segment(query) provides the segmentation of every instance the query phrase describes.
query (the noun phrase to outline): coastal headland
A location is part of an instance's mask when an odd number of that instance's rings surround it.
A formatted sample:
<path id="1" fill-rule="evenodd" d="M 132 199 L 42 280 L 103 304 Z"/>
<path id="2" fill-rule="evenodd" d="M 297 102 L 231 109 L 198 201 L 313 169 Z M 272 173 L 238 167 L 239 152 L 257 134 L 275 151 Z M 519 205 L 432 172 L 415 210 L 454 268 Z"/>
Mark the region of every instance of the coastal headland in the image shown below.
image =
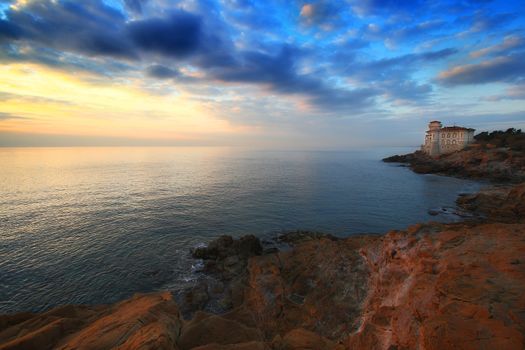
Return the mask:
<path id="1" fill-rule="evenodd" d="M 0 316 L 0 349 L 169 349 L 186 350 L 313 349 L 525 349 L 525 190 L 525 156 L 522 151 L 475 145 L 465 150 L 437 158 L 427 157 L 418 152 L 408 155 L 391 157 L 384 161 L 407 163 L 414 171 L 492 180 L 498 182 L 480 193 L 460 196 L 457 203 L 460 208 L 477 214 L 463 222 L 450 224 L 434 223 L 417 224 L 401 231 L 391 231 L 383 235 L 366 235 L 341 238 L 310 232 L 294 232 L 280 236 L 271 245 L 251 235 L 236 239 L 223 235 L 206 247 L 193 250 L 194 257 L 203 261 L 203 273 L 211 278 L 188 291 L 178 304 L 169 292 L 138 295 L 114 305 L 86 306 L 62 306 L 41 314 L 23 313 Z"/>

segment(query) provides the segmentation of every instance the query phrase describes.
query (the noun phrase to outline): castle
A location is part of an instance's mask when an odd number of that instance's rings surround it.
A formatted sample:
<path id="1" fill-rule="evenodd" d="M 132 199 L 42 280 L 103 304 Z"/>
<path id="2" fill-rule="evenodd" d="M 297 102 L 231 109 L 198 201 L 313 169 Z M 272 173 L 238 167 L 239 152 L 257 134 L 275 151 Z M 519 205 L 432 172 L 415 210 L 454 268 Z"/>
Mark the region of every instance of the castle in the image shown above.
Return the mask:
<path id="1" fill-rule="evenodd" d="M 442 127 L 442 123 L 439 121 L 431 121 L 429 124 L 429 130 L 426 131 L 425 139 L 425 143 L 422 147 L 422 151 L 431 156 L 435 156 L 461 150 L 474 141 L 474 129 L 455 126 L 449 127 Z"/>

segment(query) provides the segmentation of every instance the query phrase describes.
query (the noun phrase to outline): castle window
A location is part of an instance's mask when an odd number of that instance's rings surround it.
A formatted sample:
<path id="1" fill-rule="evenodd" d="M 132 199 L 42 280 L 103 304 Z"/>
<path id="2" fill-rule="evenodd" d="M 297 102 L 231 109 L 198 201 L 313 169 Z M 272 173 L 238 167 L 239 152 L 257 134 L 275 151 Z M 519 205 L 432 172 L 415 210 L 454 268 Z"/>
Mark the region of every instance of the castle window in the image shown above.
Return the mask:
<path id="1" fill-rule="evenodd" d="M 456 144 L 456 140 L 453 140 L 452 143 L 453 144 L 455 145 Z"/>
<path id="2" fill-rule="evenodd" d="M 457 133 L 454 133 L 453 136 L 455 139 L 457 137 Z"/>
<path id="3" fill-rule="evenodd" d="M 450 138 L 450 133 L 447 133 L 447 138 Z"/>

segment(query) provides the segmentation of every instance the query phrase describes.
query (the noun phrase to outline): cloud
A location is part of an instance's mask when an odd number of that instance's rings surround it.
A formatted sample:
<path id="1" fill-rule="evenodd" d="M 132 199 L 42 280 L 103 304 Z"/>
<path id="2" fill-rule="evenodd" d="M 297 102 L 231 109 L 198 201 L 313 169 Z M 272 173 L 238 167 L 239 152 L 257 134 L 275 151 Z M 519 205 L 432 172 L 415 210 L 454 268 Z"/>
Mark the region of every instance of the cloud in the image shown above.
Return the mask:
<path id="1" fill-rule="evenodd" d="M 447 22 L 441 19 L 435 19 L 422 22 L 411 26 L 403 24 L 401 27 L 396 29 L 392 28 L 386 28 L 382 34 L 384 35 L 386 44 L 390 47 L 393 47 L 404 41 L 410 41 L 421 38 L 428 38 L 435 32 L 447 28 Z"/>
<path id="2" fill-rule="evenodd" d="M 474 17 L 471 28 L 470 27 L 470 32 L 492 31 L 508 24 L 514 20 L 519 16 L 513 13 L 497 13 L 488 15 L 483 12 L 478 12 Z"/>
<path id="3" fill-rule="evenodd" d="M 28 119 L 26 118 L 14 115 L 8 113 L 0 112 L 0 123 L 1 121 L 12 120 L 17 120 L 15 119 L 21 120 Z"/>
<path id="4" fill-rule="evenodd" d="M 182 76 L 181 75 L 181 73 L 177 70 L 173 69 L 160 65 L 153 65 L 148 67 L 147 71 L 147 75 L 154 78 L 163 79 L 170 79 L 174 78 Z"/>
<path id="5" fill-rule="evenodd" d="M 128 24 L 126 28 L 131 39 L 137 48 L 145 52 L 157 53 L 169 57 L 184 57 L 194 53 L 199 49 L 202 35 L 202 27 L 201 20 L 198 16 L 182 11 L 173 12 L 168 18 L 154 18 L 138 21 L 133 21 Z"/>
<path id="6" fill-rule="evenodd" d="M 433 91 L 432 85 L 428 84 L 419 84 L 412 80 L 396 80 L 392 81 L 387 81 L 381 84 L 384 94 L 392 101 L 397 104 L 412 104 L 416 102 L 420 103 L 427 102 L 429 96 Z"/>
<path id="7" fill-rule="evenodd" d="M 418 8 L 424 1 L 420 0 L 407 0 L 403 1 L 395 0 L 352 0 L 351 3 L 354 11 L 360 15 L 368 15 L 381 13 L 388 12 L 393 13 L 391 12 L 406 11 L 412 9 Z"/>
<path id="8" fill-rule="evenodd" d="M 20 101 L 39 104 L 47 104 L 68 105 L 72 105 L 72 103 L 68 101 L 64 100 L 45 97 L 38 96 L 17 94 L 0 91 L 0 101 Z"/>
<path id="9" fill-rule="evenodd" d="M 434 74 L 435 64 L 464 57 L 462 38 L 454 34 L 471 26 L 477 31 L 470 38 L 474 38 L 490 28 L 504 25 L 514 19 L 506 7 L 488 15 L 478 9 L 477 4 L 467 0 L 462 2 L 462 14 L 435 1 L 361 0 L 340 3 L 326 0 L 293 2 L 241 0 L 124 0 L 117 5 L 116 1 L 96 0 L 41 0 L 28 2 L 17 9 L 6 10 L 6 18 L 0 21 L 0 61 L 35 61 L 75 71 L 81 68 L 112 77 L 135 78 L 145 76 L 166 80 L 162 87 L 172 83 L 177 90 L 189 91 L 196 86 L 212 85 L 220 90 L 209 94 L 210 99 L 216 98 L 225 88 L 251 86 L 250 91 L 268 91 L 273 95 L 291 96 L 291 105 L 297 101 L 324 112 L 365 110 L 376 111 L 381 108 L 380 103 L 431 103 L 434 81 L 428 81 L 427 77 Z M 480 57 L 508 53 L 515 41 L 506 39 L 502 44 L 471 54 Z M 418 52 L 414 47 L 418 39 L 442 39 L 445 31 L 447 36 L 434 51 Z M 458 71 L 444 72 L 438 81 L 452 85 L 463 79 L 461 69 L 469 71 L 472 67 L 460 66 Z M 145 79 L 144 88 L 156 91 L 150 79 Z M 504 72 L 499 78 L 508 81 L 514 78 Z M 368 16 L 373 18 L 354 16 L 352 9 Z M 328 33 L 317 33 L 317 28 L 334 30 Z M 455 20 L 457 16 L 465 19 L 464 23 Z M 191 81 L 192 87 L 182 85 Z"/>
<path id="10" fill-rule="evenodd" d="M 504 94 L 495 95 L 489 96 L 482 98 L 483 99 L 481 100 L 495 102 L 493 101 L 512 100 L 525 100 L 525 81 L 520 84 L 514 85 L 507 88 Z"/>
<path id="11" fill-rule="evenodd" d="M 124 0 L 125 5 L 132 11 L 136 13 L 142 13 L 143 9 L 143 5 L 149 0 Z"/>
<path id="12" fill-rule="evenodd" d="M 0 38 L 5 38 L 17 41 L 22 40 L 36 43 L 60 50 L 65 50 L 95 56 L 99 55 L 126 58 L 134 58 L 135 54 L 128 40 L 123 37 L 121 32 L 122 26 L 125 22 L 125 17 L 117 10 L 99 1 L 87 0 L 81 4 L 69 1 L 59 2 L 44 0 L 37 2 L 31 2 L 20 10 L 11 10 L 7 12 L 8 19 L 0 20 Z"/>
<path id="13" fill-rule="evenodd" d="M 0 20 L 0 43 L 8 41 L 31 42 L 58 50 L 78 53 L 90 56 L 103 56 L 121 59 L 138 60 L 150 53 L 175 58 L 183 58 L 207 47 L 204 39 L 213 40 L 212 34 L 205 39 L 200 16 L 181 10 L 173 11 L 164 17 L 127 21 L 125 16 L 115 9 L 106 5 L 102 1 L 88 0 L 79 3 L 68 1 L 57 2 L 49 0 L 31 3 L 19 11 L 12 10 L 8 11 L 8 19 Z M 131 6 L 137 8 L 137 4 Z"/>
<path id="14" fill-rule="evenodd" d="M 333 27 L 340 18 L 346 7 L 341 3 L 330 1 L 318 1 L 314 2 L 305 4 L 301 7 L 300 14 L 301 19 L 308 25 L 324 25 L 324 29 L 333 29 Z"/>
<path id="15" fill-rule="evenodd" d="M 422 66 L 430 63 L 448 58 L 456 54 L 458 50 L 454 48 L 446 48 L 440 50 L 424 52 L 416 54 L 409 54 L 376 60 L 370 61 L 354 61 L 347 64 L 342 68 L 345 75 L 356 81 L 361 85 L 366 85 L 373 89 L 387 100 L 397 105 L 414 104 L 428 104 L 433 88 L 431 84 L 418 81 L 412 77 L 412 74 Z"/>
<path id="16" fill-rule="evenodd" d="M 525 54 L 521 53 L 502 57 L 498 57 L 480 63 L 463 65 L 454 67 L 439 74 L 438 79 L 441 83 L 448 85 L 457 85 L 480 84 L 496 82 L 515 81 L 524 77 L 525 73 Z"/>
<path id="17" fill-rule="evenodd" d="M 277 55 L 273 55 L 256 52 L 244 52 L 240 57 L 240 64 L 214 71 L 213 75 L 216 79 L 227 82 L 238 82 L 258 84 L 264 84 L 277 92 L 287 94 L 301 94 L 307 96 L 312 104 L 319 107 L 329 107 L 333 109 L 350 108 L 358 109 L 371 105 L 373 97 L 377 95 L 377 91 L 369 88 L 351 90 L 342 88 L 337 88 L 330 86 L 314 75 L 310 74 L 298 74 L 296 70 L 296 62 L 301 53 L 291 46 L 284 46 Z"/>
<path id="18" fill-rule="evenodd" d="M 524 41 L 522 37 L 516 36 L 506 36 L 501 44 L 496 45 L 487 47 L 470 53 L 471 58 L 478 58 L 489 55 L 507 53 L 515 48 L 519 48 L 523 47 Z"/>
<path id="19" fill-rule="evenodd" d="M 21 35 L 22 34 L 20 28 L 16 25 L 14 24 L 10 21 L 4 19 L 0 19 L 0 43 L 5 42 L 9 40 L 18 39 Z"/>
<path id="20" fill-rule="evenodd" d="M 278 93 L 290 95 L 304 95 L 313 106 L 335 109 L 345 108 L 358 109 L 371 105 L 377 92 L 370 88 L 351 89 L 331 86 L 315 74 L 299 74 L 297 64 L 303 53 L 293 45 L 285 45 L 275 54 L 268 51 L 275 51 L 275 44 L 259 50 L 237 50 L 225 34 L 221 20 L 212 16 L 205 19 L 200 15 L 181 10 L 171 10 L 163 16 L 132 20 L 127 20 L 123 14 L 99 1 L 90 0 L 80 3 L 68 1 L 59 2 L 45 0 L 29 4 L 19 11 L 9 11 L 7 20 L 1 20 L 3 36 L 17 43 L 32 43 L 54 49 L 58 52 L 71 52 L 94 57 L 106 57 L 137 62 L 174 60 L 188 63 L 200 69 L 204 76 L 215 81 L 245 83 L 265 86 Z M 146 69 L 146 75 L 160 79 L 178 78 L 181 73 L 164 65 L 153 65 Z M 333 9 L 327 2 L 314 6 L 316 13 L 310 13 L 316 21 L 331 14 Z M 137 2 L 126 4 L 139 11 Z M 62 54 L 54 58 L 56 62 L 61 62 Z"/>
<path id="21" fill-rule="evenodd" d="M 413 71 L 417 69 L 419 64 L 432 62 L 444 59 L 456 54 L 458 50 L 454 48 L 445 48 L 440 50 L 426 52 L 415 54 L 409 54 L 365 62 L 354 62 L 345 69 L 345 73 L 349 75 L 372 81 L 385 80 L 389 80 L 393 78 L 404 78 L 410 75 Z"/>

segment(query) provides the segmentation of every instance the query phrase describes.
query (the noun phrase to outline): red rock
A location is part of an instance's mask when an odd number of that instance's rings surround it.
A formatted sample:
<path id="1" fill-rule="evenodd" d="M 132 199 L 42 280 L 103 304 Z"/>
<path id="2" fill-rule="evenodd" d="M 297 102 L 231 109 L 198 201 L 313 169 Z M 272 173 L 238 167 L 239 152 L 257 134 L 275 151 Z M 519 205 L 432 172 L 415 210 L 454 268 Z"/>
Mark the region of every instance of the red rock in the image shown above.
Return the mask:
<path id="1" fill-rule="evenodd" d="M 169 293 L 139 295 L 115 305 L 98 307 L 66 306 L 41 314 L 22 314 L 0 317 L 0 349 L 150 349 L 193 350 L 332 349 L 525 349 L 525 224 L 514 220 L 507 223 L 420 224 L 403 231 L 392 231 L 383 236 L 365 236 L 340 239 L 301 235 L 290 251 L 250 257 L 247 261 L 246 273 L 232 289 L 232 295 L 239 295 L 233 303 L 238 306 L 222 316 L 197 312 L 191 321 L 183 321 Z M 522 186 L 508 192 L 498 210 L 505 212 L 519 211 L 525 190 Z"/>
<path id="2" fill-rule="evenodd" d="M 522 291 L 525 287 L 525 264 L 515 262 L 525 253 L 525 225 L 495 224 L 461 225 L 439 225 L 440 231 L 432 234 L 414 233 L 420 236 L 416 244 L 410 246 L 402 233 L 391 233 L 383 243 L 382 253 L 371 261 L 370 254 L 366 255 L 372 272 L 369 295 L 363 313 L 362 326 L 356 334 L 349 336 L 345 342 L 347 348 L 389 349 L 390 347 L 432 349 L 471 349 L 490 348 L 521 349 L 525 347 L 524 332 L 525 316 Z M 396 259 L 391 259 L 390 252 L 396 248 Z"/>
<path id="3" fill-rule="evenodd" d="M 286 334 L 281 341 L 275 342 L 272 345 L 276 348 L 286 350 L 296 350 L 319 349 L 323 349 L 330 350 L 335 348 L 336 344 L 333 342 L 315 333 L 299 328 L 291 331 Z"/>
<path id="4" fill-rule="evenodd" d="M 230 320 L 219 316 L 202 313 L 196 313 L 194 319 L 184 325 L 178 342 L 182 350 L 187 350 L 212 343 L 224 345 L 243 343 L 254 341 L 259 341 L 263 340 L 263 336 L 260 330 L 246 326 L 234 320 Z"/>

